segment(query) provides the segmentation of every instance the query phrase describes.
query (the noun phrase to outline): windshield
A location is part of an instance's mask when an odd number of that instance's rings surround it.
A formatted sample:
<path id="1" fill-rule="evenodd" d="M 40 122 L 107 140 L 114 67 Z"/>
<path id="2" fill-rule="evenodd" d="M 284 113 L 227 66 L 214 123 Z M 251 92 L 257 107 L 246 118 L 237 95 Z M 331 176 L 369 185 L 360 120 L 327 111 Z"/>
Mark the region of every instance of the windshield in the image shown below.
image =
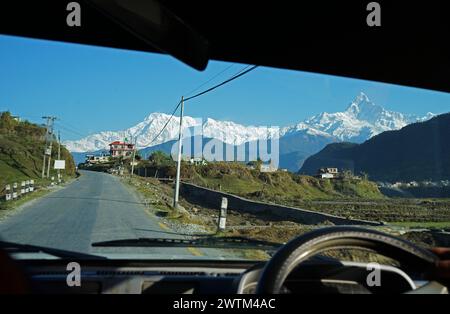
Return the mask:
<path id="1" fill-rule="evenodd" d="M 62 258 L 75 255 L 86 258 L 157 259 L 268 259 L 280 245 L 305 232 L 331 225 L 359 225 L 395 234 L 425 246 L 446 244 L 450 227 L 450 94 L 377 82 L 242 64 L 211 61 L 205 71 L 199 72 L 168 56 L 163 55 L 4 36 L 0 36 L 0 236 L 1 246 L 27 258 Z"/>

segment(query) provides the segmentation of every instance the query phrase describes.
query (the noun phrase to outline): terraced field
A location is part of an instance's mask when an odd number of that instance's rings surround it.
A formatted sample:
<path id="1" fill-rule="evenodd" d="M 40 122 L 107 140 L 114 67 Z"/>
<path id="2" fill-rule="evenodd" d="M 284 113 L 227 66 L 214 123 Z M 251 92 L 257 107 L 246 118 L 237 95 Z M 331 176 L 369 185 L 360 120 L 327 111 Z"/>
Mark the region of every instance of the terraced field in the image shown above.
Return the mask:
<path id="1" fill-rule="evenodd" d="M 306 209 L 319 211 L 345 217 L 372 220 L 391 222 L 409 222 L 432 223 L 448 223 L 450 227 L 450 199 L 435 199 L 431 200 L 415 199 L 392 199 L 357 201 L 312 201 L 308 202 L 294 201 L 289 204 Z"/>

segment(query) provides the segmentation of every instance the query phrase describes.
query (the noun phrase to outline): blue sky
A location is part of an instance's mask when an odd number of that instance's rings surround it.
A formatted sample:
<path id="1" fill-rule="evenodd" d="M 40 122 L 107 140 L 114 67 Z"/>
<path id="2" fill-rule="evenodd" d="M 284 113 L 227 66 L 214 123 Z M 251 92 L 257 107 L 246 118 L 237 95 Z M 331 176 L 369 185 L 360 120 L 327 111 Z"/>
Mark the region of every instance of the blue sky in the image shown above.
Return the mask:
<path id="1" fill-rule="evenodd" d="M 152 112 L 170 113 L 181 97 L 232 64 L 223 62 L 210 62 L 206 70 L 200 73 L 169 56 L 155 54 L 5 36 L 0 36 L 0 111 L 6 110 L 35 122 L 42 122 L 41 115 L 54 115 L 60 118 L 59 124 L 66 127 L 61 132 L 64 139 L 76 139 L 88 134 L 100 131 L 125 129 L 141 121 Z M 184 111 L 190 116 L 234 121 L 241 124 L 283 126 L 295 123 L 323 111 L 333 112 L 344 110 L 360 91 L 365 92 L 371 100 L 387 109 L 406 113 L 423 114 L 428 112 L 441 113 L 450 111 L 450 94 L 388 84 L 296 71 L 260 67 L 252 72 L 204 96 L 187 103 Z M 201 90 L 228 78 L 245 66 L 235 63 L 232 67 Z"/>

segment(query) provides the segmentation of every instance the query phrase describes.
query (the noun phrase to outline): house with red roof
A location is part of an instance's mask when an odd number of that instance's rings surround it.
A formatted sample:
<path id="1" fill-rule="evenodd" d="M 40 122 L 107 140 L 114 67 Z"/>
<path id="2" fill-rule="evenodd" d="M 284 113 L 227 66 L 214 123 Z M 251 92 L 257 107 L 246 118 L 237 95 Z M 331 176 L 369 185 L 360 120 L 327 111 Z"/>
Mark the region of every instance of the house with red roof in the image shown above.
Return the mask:
<path id="1" fill-rule="evenodd" d="M 115 141 L 109 144 L 110 148 L 110 153 L 111 157 L 130 157 L 135 149 L 134 144 L 125 142 L 117 141 Z"/>

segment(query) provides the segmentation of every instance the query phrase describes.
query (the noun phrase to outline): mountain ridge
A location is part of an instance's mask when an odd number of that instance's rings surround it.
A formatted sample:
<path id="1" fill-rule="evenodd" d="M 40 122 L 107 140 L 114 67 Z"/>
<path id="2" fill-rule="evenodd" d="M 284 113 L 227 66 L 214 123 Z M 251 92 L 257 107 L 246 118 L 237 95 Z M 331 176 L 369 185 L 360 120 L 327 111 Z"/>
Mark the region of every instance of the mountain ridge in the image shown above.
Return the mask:
<path id="1" fill-rule="evenodd" d="M 373 137 L 361 144 L 344 142 L 330 144 L 317 153 L 307 158 L 299 172 L 303 174 L 315 174 L 320 167 L 337 167 L 341 169 L 348 169 L 356 173 L 364 172 L 368 174 L 370 179 L 390 182 L 403 181 L 450 180 L 450 148 L 447 144 L 450 133 L 450 113 L 445 113 L 426 121 L 410 124 L 399 130 L 387 131 Z"/>
<path id="2" fill-rule="evenodd" d="M 183 137 L 202 135 L 206 138 L 213 138 L 232 145 L 239 145 L 257 140 L 278 138 L 286 143 L 291 143 L 295 145 L 284 145 L 280 142 L 280 155 L 291 156 L 288 169 L 296 171 L 300 168 L 294 169 L 294 165 L 301 166 L 305 158 L 319 151 L 329 143 L 347 141 L 361 143 L 370 138 L 385 131 L 400 129 L 406 125 L 419 121 L 426 121 L 435 114 L 429 113 L 423 117 L 415 115 L 396 112 L 387 110 L 371 101 L 362 91 L 342 112 L 329 113 L 323 112 L 295 124 L 279 128 L 238 124 L 232 121 L 223 121 L 210 118 L 198 119 L 186 115 L 183 120 Z M 171 116 L 163 113 L 151 113 L 141 122 L 125 130 L 119 131 L 105 131 L 87 136 L 79 140 L 63 142 L 71 152 L 76 153 L 93 152 L 108 149 L 108 144 L 113 141 L 128 139 L 137 139 L 137 145 L 140 149 L 157 146 L 177 139 L 179 130 L 179 117 L 174 116 L 159 137 L 154 139 Z"/>

